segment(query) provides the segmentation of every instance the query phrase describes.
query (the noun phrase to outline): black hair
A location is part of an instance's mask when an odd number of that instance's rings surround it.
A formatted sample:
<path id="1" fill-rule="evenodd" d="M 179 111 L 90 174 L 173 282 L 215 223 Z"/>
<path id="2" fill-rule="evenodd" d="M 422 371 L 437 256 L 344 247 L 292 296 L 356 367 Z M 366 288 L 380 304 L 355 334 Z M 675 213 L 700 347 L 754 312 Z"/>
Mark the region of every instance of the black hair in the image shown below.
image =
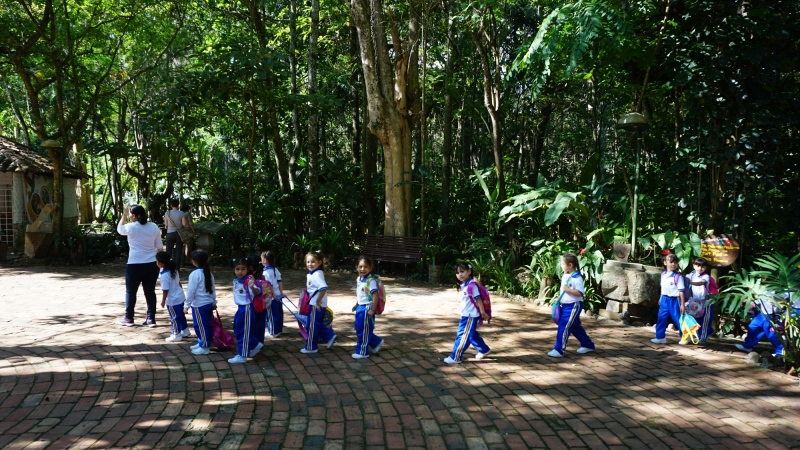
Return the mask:
<path id="1" fill-rule="evenodd" d="M 231 268 L 235 268 L 237 266 L 242 265 L 246 267 L 248 267 L 248 258 L 244 257 L 240 257 L 242 258 L 235 258 L 231 259 Z"/>
<path id="2" fill-rule="evenodd" d="M 671 262 L 671 261 L 676 263 L 678 262 L 678 258 L 674 253 L 670 253 L 664 256 L 664 262 Z"/>
<path id="3" fill-rule="evenodd" d="M 172 198 L 174 199 L 170 199 L 169 203 L 170 207 L 177 208 L 179 205 L 179 200 L 176 198 Z"/>
<path id="4" fill-rule="evenodd" d="M 369 267 L 370 269 L 368 273 L 368 275 L 372 273 L 375 267 L 373 260 L 370 257 L 362 255 L 358 258 L 356 265 L 356 269 L 361 262 L 362 262 L 366 263 Z"/>
<path id="5" fill-rule="evenodd" d="M 138 222 L 143 225 L 147 224 L 148 218 L 147 212 L 146 212 L 145 208 L 140 205 L 131 205 L 130 210 L 131 214 L 135 216 Z"/>
<path id="6" fill-rule="evenodd" d="M 257 254 L 251 254 L 246 260 L 248 269 L 250 274 L 255 274 L 263 270 L 262 268 L 260 256 Z"/>
<path id="7" fill-rule="evenodd" d="M 276 257 L 274 252 L 273 252 L 269 250 L 261 253 L 260 257 L 264 259 L 271 265 L 275 265 L 276 261 Z"/>
<path id="8" fill-rule="evenodd" d="M 311 256 L 315 258 L 319 263 L 319 268 L 323 270 L 324 272 L 324 261 L 322 256 L 320 252 L 318 251 L 309 251 L 306 255 L 306 257 Z"/>
<path id="9" fill-rule="evenodd" d="M 184 203 L 180 208 L 181 211 L 185 213 L 189 211 L 191 208 L 192 207 L 188 204 Z"/>
<path id="10" fill-rule="evenodd" d="M 465 271 L 469 270 L 471 273 L 473 270 L 471 264 L 464 262 L 457 262 L 454 266 L 454 273 L 457 273 L 461 271 Z"/>
<path id="11" fill-rule="evenodd" d="M 175 262 L 172 258 L 170 254 L 162 251 L 163 252 L 158 252 L 156 256 L 156 260 L 169 270 L 172 278 L 176 278 L 175 277 L 177 273 L 177 268 Z"/>
<path id="12" fill-rule="evenodd" d="M 205 282 L 205 288 L 207 293 L 212 294 L 214 293 L 214 288 L 212 280 L 212 276 L 210 267 L 209 262 L 209 256 L 207 252 L 203 250 L 199 249 L 192 252 L 191 257 L 194 262 L 197 266 L 202 268 L 204 274 Z"/>
<path id="13" fill-rule="evenodd" d="M 573 253 L 566 253 L 566 254 L 562 256 L 562 260 L 569 265 L 572 265 L 576 271 L 580 270 L 578 257 Z"/>
<path id="14" fill-rule="evenodd" d="M 699 257 L 697 259 L 696 257 L 693 263 L 694 265 L 698 265 L 703 267 L 707 267 L 708 265 L 707 261 L 705 258 Z"/>

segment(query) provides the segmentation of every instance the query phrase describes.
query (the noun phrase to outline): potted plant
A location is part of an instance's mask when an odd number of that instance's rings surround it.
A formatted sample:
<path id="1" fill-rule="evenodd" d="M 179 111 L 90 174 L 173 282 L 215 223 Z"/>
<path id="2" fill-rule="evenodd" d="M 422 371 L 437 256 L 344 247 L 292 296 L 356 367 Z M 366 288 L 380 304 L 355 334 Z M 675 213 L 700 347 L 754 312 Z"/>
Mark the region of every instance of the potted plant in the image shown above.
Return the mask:
<path id="1" fill-rule="evenodd" d="M 631 245 L 628 238 L 624 236 L 615 236 L 613 244 L 613 252 L 615 260 L 622 262 L 627 262 L 629 257 L 631 253 Z"/>

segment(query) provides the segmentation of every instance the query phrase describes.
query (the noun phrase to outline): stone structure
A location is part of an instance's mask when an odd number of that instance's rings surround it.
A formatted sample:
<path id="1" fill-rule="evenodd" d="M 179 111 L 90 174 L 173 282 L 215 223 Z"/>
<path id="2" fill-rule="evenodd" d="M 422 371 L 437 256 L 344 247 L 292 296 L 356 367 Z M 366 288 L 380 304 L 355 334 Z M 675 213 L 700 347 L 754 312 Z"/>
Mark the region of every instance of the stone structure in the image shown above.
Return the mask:
<path id="1" fill-rule="evenodd" d="M 662 269 L 657 267 L 611 260 L 607 260 L 603 267 L 602 291 L 607 303 L 605 310 L 601 310 L 601 315 L 614 319 L 619 319 L 626 311 L 629 315 L 643 317 L 649 315 L 657 308 L 660 295 L 660 278 Z"/>
<path id="2" fill-rule="evenodd" d="M 52 205 L 53 168 L 49 158 L 44 154 L 4 137 L 0 136 L 0 241 L 14 248 L 15 252 L 22 252 L 25 242 L 25 234 L 27 226 L 36 222 L 40 215 L 45 215 L 44 222 L 50 223 L 52 218 L 47 215 L 45 206 Z M 64 226 L 77 226 L 79 217 L 78 201 L 80 193 L 78 180 L 88 177 L 83 172 L 65 163 L 63 184 L 64 200 Z"/>

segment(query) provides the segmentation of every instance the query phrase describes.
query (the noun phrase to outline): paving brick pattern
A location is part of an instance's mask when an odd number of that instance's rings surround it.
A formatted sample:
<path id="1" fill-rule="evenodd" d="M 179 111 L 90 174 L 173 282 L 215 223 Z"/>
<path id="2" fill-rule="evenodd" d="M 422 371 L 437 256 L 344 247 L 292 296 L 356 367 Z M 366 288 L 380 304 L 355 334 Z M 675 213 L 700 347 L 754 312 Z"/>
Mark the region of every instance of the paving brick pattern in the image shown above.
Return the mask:
<path id="1" fill-rule="evenodd" d="M 195 357 L 188 350 L 194 339 L 172 344 L 162 341 L 170 332 L 161 309 L 158 328 L 125 328 L 112 324 L 124 311 L 124 265 L 112 264 L 89 268 L 49 267 L 0 268 L 0 448 L 305 448 L 309 449 L 410 448 L 451 449 L 562 448 L 717 448 L 798 448 L 800 438 L 799 381 L 743 362 L 743 354 L 733 353 L 731 343 L 718 341 L 705 348 L 677 346 L 677 335 L 668 335 L 671 346 L 651 345 L 652 330 L 583 319 L 599 350 L 593 354 L 575 355 L 577 343 L 571 339 L 567 357 L 553 360 L 544 354 L 551 349 L 556 330 L 545 309 L 495 298 L 495 321 L 481 330 L 493 354 L 477 362 L 471 349 L 463 365 L 447 366 L 440 360 L 449 354 L 457 322 L 457 292 L 387 278 L 387 313 L 378 319 L 377 332 L 387 340 L 383 350 L 367 360 L 352 360 L 355 337 L 353 329 L 354 274 L 327 274 L 339 345 L 316 355 L 299 354 L 302 343 L 293 321 L 287 320 L 286 334 L 268 342 L 263 352 L 247 364 L 232 366 L 225 361 L 234 354 L 230 351 Z M 218 270 L 220 312 L 229 327 L 234 311 L 227 270 Z M 304 271 L 284 270 L 289 295 L 296 296 L 304 281 Z M 137 322 L 143 320 L 144 300 L 140 293 Z"/>

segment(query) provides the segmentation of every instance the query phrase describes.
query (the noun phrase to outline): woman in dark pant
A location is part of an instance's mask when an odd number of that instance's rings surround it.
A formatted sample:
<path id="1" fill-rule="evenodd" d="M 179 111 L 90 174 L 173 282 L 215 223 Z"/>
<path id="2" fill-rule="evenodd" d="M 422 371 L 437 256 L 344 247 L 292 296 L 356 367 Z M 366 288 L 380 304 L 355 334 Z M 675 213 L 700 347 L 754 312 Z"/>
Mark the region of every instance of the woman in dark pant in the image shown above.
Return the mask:
<path id="1" fill-rule="evenodd" d="M 156 295 L 155 289 L 159 271 L 156 262 L 155 255 L 163 249 L 161 238 L 161 233 L 157 225 L 149 221 L 146 211 L 142 206 L 134 205 L 130 208 L 129 215 L 124 213 L 118 224 L 117 231 L 128 238 L 129 250 L 128 262 L 126 268 L 126 289 L 125 316 L 117 321 L 121 326 L 134 326 L 134 311 L 139 285 L 141 284 L 143 288 L 147 305 L 147 315 L 143 326 L 155 327 Z M 125 223 L 129 218 L 132 223 Z"/>
<path id="2" fill-rule="evenodd" d="M 184 245 L 177 230 L 187 225 L 183 212 L 178 209 L 179 203 L 179 199 L 171 199 L 169 203 L 171 208 L 164 216 L 164 226 L 167 231 L 166 238 L 166 252 L 170 254 L 175 262 L 177 267 L 181 268 L 181 261 L 184 250 Z"/>

